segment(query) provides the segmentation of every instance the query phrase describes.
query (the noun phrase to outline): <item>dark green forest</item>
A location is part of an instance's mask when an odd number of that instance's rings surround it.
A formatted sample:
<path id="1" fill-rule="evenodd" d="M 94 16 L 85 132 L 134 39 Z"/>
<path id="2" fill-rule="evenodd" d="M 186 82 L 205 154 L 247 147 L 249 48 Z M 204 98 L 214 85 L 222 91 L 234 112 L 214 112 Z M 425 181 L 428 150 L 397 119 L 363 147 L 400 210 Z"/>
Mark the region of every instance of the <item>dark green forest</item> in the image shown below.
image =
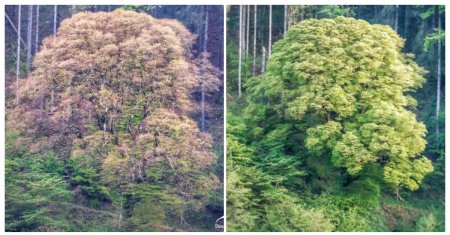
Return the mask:
<path id="1" fill-rule="evenodd" d="M 227 231 L 445 231 L 445 27 L 445 6 L 411 6 L 407 5 L 371 6 L 321 6 L 243 5 L 227 7 L 227 65 L 227 150 L 226 154 L 227 178 Z"/>
<path id="2" fill-rule="evenodd" d="M 90 6 L 70 5 L 57 6 L 41 5 L 10 5 L 5 7 L 5 102 L 6 106 L 5 207 L 5 229 L 10 232 L 23 231 L 145 231 L 221 231 L 215 225 L 217 219 L 223 216 L 223 167 L 223 25 L 223 6 L 196 6 L 94 5 Z"/>

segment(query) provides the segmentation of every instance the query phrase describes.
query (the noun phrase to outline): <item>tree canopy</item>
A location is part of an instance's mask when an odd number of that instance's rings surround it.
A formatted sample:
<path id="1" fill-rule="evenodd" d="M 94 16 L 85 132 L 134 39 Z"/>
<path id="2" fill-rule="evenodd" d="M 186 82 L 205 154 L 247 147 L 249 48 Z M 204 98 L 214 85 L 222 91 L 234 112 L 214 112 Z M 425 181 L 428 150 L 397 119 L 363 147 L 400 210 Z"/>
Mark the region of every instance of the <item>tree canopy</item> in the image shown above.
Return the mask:
<path id="1" fill-rule="evenodd" d="M 260 125 L 263 134 L 275 131 L 280 123 L 293 123 L 292 127 L 307 134 L 302 138 L 297 138 L 297 143 L 305 146 L 309 153 L 320 158 L 330 157 L 334 166 L 344 168 L 351 175 L 356 175 L 368 164 L 378 164 L 384 168 L 384 180 L 396 188 L 405 187 L 411 190 L 416 190 L 426 174 L 432 171 L 431 161 L 421 155 L 426 145 L 425 137 L 426 131 L 424 124 L 417 121 L 415 114 L 411 111 L 417 102 L 409 95 L 423 84 L 425 71 L 412 60 L 413 55 L 402 53 L 403 41 L 389 26 L 371 25 L 364 21 L 351 18 L 339 17 L 335 19 L 309 19 L 291 27 L 284 38 L 276 43 L 269 61 L 266 73 L 249 81 L 247 87 L 251 101 L 258 105 L 269 104 L 264 113 L 255 113 L 251 106 L 248 110 L 249 115 L 255 117 L 255 122 L 259 123 L 263 120 L 273 120 L 271 124 Z"/>

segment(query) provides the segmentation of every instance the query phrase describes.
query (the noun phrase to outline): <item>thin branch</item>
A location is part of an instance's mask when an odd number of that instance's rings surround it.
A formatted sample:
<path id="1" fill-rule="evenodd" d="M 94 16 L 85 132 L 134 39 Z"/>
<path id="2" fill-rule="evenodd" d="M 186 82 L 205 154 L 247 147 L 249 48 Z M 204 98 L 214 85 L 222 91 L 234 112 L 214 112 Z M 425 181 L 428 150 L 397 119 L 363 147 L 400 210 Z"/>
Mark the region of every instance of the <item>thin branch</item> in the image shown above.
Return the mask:
<path id="1" fill-rule="evenodd" d="M 19 35 L 19 34 L 18 30 L 14 24 L 11 19 L 5 11 L 5 16 L 8 21 L 10 24 L 12 28 L 13 28 L 17 35 Z M 25 50 L 27 50 L 27 48 L 25 42 L 22 37 L 20 37 L 20 41 L 21 41 L 23 45 Z"/>

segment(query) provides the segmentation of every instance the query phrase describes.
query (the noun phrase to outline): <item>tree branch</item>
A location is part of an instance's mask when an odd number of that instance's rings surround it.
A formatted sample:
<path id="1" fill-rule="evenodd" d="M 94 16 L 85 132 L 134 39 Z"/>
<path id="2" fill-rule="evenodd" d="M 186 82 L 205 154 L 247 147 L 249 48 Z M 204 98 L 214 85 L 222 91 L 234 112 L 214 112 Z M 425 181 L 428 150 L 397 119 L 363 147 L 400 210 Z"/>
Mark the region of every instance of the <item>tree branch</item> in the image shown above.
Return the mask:
<path id="1" fill-rule="evenodd" d="M 16 33 L 18 35 L 19 35 L 18 30 L 10 18 L 6 12 L 5 11 L 5 16 L 8 21 Z M 22 37 L 20 37 L 20 39 L 23 45 L 25 50 L 27 50 L 27 47 Z"/>

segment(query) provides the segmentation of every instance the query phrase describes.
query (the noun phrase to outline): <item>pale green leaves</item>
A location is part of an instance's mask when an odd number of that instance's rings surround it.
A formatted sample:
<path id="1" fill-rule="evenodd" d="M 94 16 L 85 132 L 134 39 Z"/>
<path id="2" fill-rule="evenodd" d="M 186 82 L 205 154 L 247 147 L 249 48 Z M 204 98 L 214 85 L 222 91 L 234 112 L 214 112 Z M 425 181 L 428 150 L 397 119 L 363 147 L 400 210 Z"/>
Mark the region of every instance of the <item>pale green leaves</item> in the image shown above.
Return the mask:
<path id="1" fill-rule="evenodd" d="M 353 175 L 357 173 L 362 169 L 365 164 L 376 161 L 378 158 L 365 148 L 365 147 L 360 141 L 358 137 L 352 132 L 348 132 L 343 135 L 342 140 L 337 142 L 332 152 L 332 161 L 335 166 L 346 168 L 349 173 Z"/>
<path id="2" fill-rule="evenodd" d="M 340 136 L 342 127 L 340 123 L 331 121 L 323 125 L 320 125 L 313 128 L 309 128 L 307 131 L 307 136 L 305 144 L 308 149 L 314 152 L 319 152 L 327 148 L 334 146 L 337 140 L 338 136 Z"/>
<path id="3" fill-rule="evenodd" d="M 407 159 L 402 159 L 395 161 L 390 161 L 384 168 L 384 180 L 392 184 L 397 188 L 405 187 L 411 190 L 417 190 L 423 179 L 425 175 L 433 171 L 433 167 L 431 161 L 425 157 L 421 157 L 421 158 L 411 161 Z"/>
<path id="4" fill-rule="evenodd" d="M 378 164 L 385 169 L 385 181 L 390 184 L 415 190 L 426 174 L 431 171 L 429 160 L 425 158 L 416 159 L 425 149 L 426 126 L 416 120 L 415 114 L 407 109 L 416 107 L 417 102 L 407 93 L 420 88 L 425 81 L 424 76 L 426 72 L 413 61 L 414 55 L 402 53 L 404 42 L 391 27 L 380 25 L 372 25 L 365 21 L 342 17 L 334 19 L 309 19 L 291 27 L 283 39 L 276 43 L 265 74 L 248 82 L 250 107 L 266 107 L 261 115 L 253 118 L 259 125 L 260 134 L 278 133 L 278 128 L 290 127 L 281 131 L 292 136 L 300 130 L 301 140 L 310 154 L 325 158 L 329 157 L 334 166 L 345 168 L 350 175 L 358 174 L 369 163 Z M 292 122 L 297 129 L 291 128 L 287 122 Z M 421 172 L 415 169 L 421 167 Z"/>

